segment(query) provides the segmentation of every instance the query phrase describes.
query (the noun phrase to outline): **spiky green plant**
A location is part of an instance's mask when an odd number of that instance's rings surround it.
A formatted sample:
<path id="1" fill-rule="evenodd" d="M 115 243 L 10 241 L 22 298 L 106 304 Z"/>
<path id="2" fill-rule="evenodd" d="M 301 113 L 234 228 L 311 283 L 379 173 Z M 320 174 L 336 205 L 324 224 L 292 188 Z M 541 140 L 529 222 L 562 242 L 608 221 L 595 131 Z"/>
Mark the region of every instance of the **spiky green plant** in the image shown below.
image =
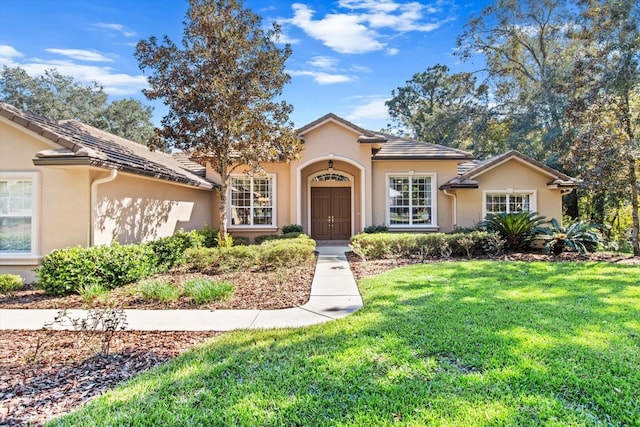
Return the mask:
<path id="1" fill-rule="evenodd" d="M 480 223 L 480 226 L 487 231 L 496 232 L 505 240 L 506 248 L 512 250 L 521 250 L 529 248 L 531 243 L 539 232 L 541 226 L 549 221 L 545 217 L 536 212 L 520 212 L 518 213 L 491 213 L 486 216 L 485 220 Z"/>
<path id="2" fill-rule="evenodd" d="M 546 239 L 550 238 L 544 247 L 544 252 L 547 253 L 553 252 L 554 255 L 558 255 L 563 252 L 565 248 L 575 251 L 581 254 L 587 253 L 589 247 L 594 248 L 602 241 L 602 237 L 595 227 L 591 224 L 582 220 L 574 223 L 566 227 L 561 226 L 555 218 L 551 219 L 551 228 L 541 228 L 539 231 L 539 237 Z"/>

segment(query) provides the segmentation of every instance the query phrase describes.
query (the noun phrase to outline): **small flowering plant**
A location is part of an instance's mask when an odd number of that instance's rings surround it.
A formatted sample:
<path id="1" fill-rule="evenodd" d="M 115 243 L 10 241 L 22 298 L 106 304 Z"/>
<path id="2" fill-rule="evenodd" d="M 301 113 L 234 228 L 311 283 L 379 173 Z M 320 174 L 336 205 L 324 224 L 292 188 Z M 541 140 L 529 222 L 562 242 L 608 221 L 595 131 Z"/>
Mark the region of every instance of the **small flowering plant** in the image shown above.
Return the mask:
<path id="1" fill-rule="evenodd" d="M 543 239 L 548 240 L 544 247 L 544 252 L 558 255 L 567 249 L 583 254 L 588 252 L 588 247 L 595 247 L 603 240 L 598 230 L 589 223 L 582 221 L 575 222 L 567 227 L 562 227 L 555 218 L 550 221 L 551 228 L 538 228 L 539 233 L 538 237 Z"/>

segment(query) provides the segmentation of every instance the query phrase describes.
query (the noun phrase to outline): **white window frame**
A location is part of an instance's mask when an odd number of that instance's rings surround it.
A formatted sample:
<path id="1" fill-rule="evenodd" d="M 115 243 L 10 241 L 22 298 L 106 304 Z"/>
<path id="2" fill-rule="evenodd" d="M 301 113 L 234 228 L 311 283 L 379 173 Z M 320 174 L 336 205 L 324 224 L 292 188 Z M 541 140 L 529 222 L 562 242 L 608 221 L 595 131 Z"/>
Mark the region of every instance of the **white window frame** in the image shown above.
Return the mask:
<path id="1" fill-rule="evenodd" d="M 260 229 L 277 229 L 277 179 L 276 174 L 267 174 L 264 176 L 258 176 L 254 177 L 243 174 L 231 174 L 227 194 L 227 227 L 230 229 L 253 229 L 251 230 Z M 251 180 L 251 187 L 253 190 L 254 184 L 254 179 L 271 179 L 272 183 L 272 200 L 271 204 L 272 214 L 272 223 L 270 224 L 244 225 L 232 224 L 232 181 L 234 178 L 249 179 Z M 251 203 L 250 207 L 252 212 L 251 217 L 253 222 L 253 207 Z"/>
<path id="2" fill-rule="evenodd" d="M 21 262 L 28 264 L 38 259 L 40 250 L 39 245 L 40 203 L 40 196 L 41 188 L 39 172 L 12 172 L 0 171 L 0 180 L 30 180 L 32 185 L 31 192 L 31 237 L 30 252 L 16 251 L 0 251 L 0 260 L 5 264 L 10 261 L 11 264 L 20 264 Z"/>
<path id="3" fill-rule="evenodd" d="M 437 214 L 438 210 L 437 175 L 436 173 L 421 173 L 410 171 L 405 171 L 403 172 L 387 172 L 385 175 L 385 193 L 386 225 L 391 229 L 438 229 L 438 218 Z M 389 181 L 390 177 L 399 178 L 430 177 L 431 181 L 431 224 L 391 224 L 390 211 L 391 206 L 389 193 L 390 189 Z M 412 208 L 411 202 L 409 206 L 410 212 Z M 410 222 L 412 222 L 412 218 L 410 214 Z"/>
<path id="4" fill-rule="evenodd" d="M 519 196 L 526 195 L 530 195 L 530 208 L 529 212 L 537 212 L 537 190 L 525 189 L 515 189 L 510 188 L 506 189 L 484 190 L 482 200 L 482 217 L 485 218 L 489 212 L 487 210 L 487 195 L 503 195 L 507 196 L 506 207 L 509 208 L 509 197 L 513 195 Z"/>

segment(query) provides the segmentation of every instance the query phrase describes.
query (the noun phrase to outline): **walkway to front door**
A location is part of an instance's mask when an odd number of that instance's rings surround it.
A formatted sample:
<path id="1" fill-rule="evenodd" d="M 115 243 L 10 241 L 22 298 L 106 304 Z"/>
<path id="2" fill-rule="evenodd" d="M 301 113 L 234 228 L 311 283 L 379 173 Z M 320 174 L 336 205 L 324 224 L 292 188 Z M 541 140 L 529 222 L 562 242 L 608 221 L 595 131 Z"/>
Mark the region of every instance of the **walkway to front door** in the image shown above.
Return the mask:
<path id="1" fill-rule="evenodd" d="M 311 237 L 316 240 L 348 240 L 351 235 L 351 188 L 347 187 L 311 187 Z"/>

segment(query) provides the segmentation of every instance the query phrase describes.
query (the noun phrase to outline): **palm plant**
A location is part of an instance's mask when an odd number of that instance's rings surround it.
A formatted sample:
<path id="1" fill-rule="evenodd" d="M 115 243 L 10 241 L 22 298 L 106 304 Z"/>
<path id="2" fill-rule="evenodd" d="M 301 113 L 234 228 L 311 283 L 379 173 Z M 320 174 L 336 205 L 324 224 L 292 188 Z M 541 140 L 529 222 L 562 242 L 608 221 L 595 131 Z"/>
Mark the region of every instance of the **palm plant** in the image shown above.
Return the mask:
<path id="1" fill-rule="evenodd" d="M 539 236 L 546 239 L 551 239 L 544 245 L 544 252 L 547 253 L 553 252 L 554 255 L 558 255 L 563 252 L 566 247 L 581 254 L 588 252 L 588 248 L 594 248 L 603 240 L 598 230 L 589 223 L 582 221 L 575 222 L 565 228 L 561 226 L 555 218 L 551 220 L 551 228 L 541 228 Z"/>
<path id="2" fill-rule="evenodd" d="M 512 250 L 520 250 L 527 249 L 538 234 L 542 225 L 548 222 L 545 217 L 536 212 L 520 212 L 516 213 L 491 213 L 486 216 L 485 220 L 480 223 L 480 227 L 488 231 L 496 232 L 504 239 L 506 248 Z"/>

